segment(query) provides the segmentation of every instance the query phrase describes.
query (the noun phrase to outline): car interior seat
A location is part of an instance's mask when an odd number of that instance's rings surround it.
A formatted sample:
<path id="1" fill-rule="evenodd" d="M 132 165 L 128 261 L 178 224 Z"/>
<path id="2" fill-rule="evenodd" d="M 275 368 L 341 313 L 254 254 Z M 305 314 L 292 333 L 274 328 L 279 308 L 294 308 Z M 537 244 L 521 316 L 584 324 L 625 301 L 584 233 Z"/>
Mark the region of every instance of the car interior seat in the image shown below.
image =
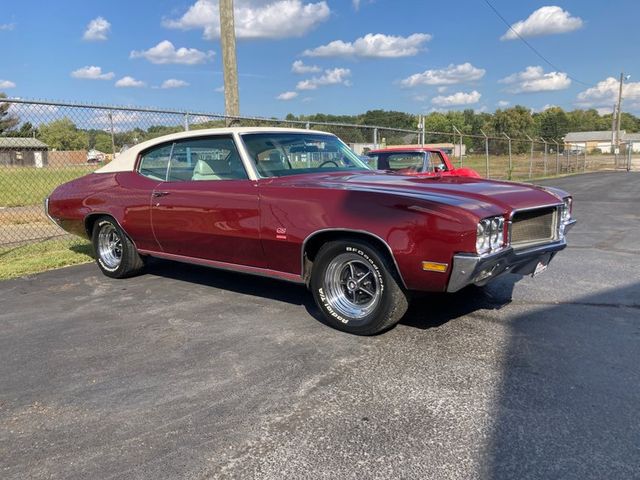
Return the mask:
<path id="1" fill-rule="evenodd" d="M 287 169 L 288 167 L 282 154 L 276 151 L 272 151 L 269 155 L 269 158 L 266 160 L 262 160 L 258 162 L 258 170 L 263 174 L 270 175 L 274 173 L 275 171 Z"/>
<path id="2" fill-rule="evenodd" d="M 226 160 L 207 160 L 199 159 L 196 163 L 193 171 L 192 180 L 218 180 L 230 177 L 232 172 Z"/>

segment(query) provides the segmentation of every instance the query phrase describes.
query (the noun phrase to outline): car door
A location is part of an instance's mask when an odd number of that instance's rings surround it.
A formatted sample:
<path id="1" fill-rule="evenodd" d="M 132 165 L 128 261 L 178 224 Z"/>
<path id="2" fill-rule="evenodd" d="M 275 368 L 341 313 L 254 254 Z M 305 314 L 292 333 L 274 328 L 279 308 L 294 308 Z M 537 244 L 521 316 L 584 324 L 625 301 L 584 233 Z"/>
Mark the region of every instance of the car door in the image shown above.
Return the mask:
<path id="1" fill-rule="evenodd" d="M 265 261 L 259 234 L 259 197 L 255 182 L 250 181 L 240 159 L 232 136 L 208 136 L 178 141 L 173 144 L 165 180 L 158 184 L 152 194 L 152 226 L 154 234 L 163 252 L 176 255 L 242 265 L 265 267 Z"/>

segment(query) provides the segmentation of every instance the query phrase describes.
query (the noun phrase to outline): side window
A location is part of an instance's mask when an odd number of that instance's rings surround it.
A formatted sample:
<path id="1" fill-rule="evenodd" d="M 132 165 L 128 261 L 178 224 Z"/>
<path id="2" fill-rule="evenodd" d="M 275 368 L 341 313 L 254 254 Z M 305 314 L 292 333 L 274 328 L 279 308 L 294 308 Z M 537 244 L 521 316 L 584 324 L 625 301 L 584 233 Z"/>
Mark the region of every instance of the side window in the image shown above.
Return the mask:
<path id="1" fill-rule="evenodd" d="M 370 154 L 368 154 L 364 159 L 369 166 L 374 169 L 379 169 L 378 159 L 378 155 Z"/>
<path id="2" fill-rule="evenodd" d="M 447 171 L 447 167 L 442 156 L 441 152 L 429 152 L 429 157 L 428 162 L 430 171 Z"/>
<path id="3" fill-rule="evenodd" d="M 208 137 L 180 141 L 175 143 L 169 167 L 168 181 L 187 181 L 244 179 L 248 178 L 233 139 L 229 137 Z"/>
<path id="4" fill-rule="evenodd" d="M 423 170 L 424 154 L 420 152 L 416 152 L 414 153 L 404 153 L 390 154 L 387 158 L 389 169 L 394 170 L 401 170 L 415 172 L 419 172 Z"/>
<path id="5" fill-rule="evenodd" d="M 142 175 L 155 180 L 165 181 L 173 144 L 169 144 L 161 145 L 145 152 L 142 156 L 139 166 L 139 173 Z"/>

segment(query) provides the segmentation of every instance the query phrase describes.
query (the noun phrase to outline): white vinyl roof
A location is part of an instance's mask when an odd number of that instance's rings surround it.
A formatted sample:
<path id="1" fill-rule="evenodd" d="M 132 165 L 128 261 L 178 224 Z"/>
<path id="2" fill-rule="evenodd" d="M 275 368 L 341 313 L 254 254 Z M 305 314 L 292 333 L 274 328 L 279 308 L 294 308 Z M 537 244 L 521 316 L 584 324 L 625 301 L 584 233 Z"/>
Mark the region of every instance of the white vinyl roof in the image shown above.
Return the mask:
<path id="1" fill-rule="evenodd" d="M 292 128 L 270 127 L 231 127 L 229 128 L 221 128 L 192 130 L 161 136 L 135 145 L 120 154 L 113 160 L 101 168 L 94 171 L 97 173 L 108 173 L 130 171 L 134 170 L 137 157 L 140 152 L 155 145 L 190 138 L 194 138 L 202 136 L 257 133 L 285 133 L 289 132 L 296 133 L 303 133 L 333 135 L 327 132 L 312 130 Z"/>

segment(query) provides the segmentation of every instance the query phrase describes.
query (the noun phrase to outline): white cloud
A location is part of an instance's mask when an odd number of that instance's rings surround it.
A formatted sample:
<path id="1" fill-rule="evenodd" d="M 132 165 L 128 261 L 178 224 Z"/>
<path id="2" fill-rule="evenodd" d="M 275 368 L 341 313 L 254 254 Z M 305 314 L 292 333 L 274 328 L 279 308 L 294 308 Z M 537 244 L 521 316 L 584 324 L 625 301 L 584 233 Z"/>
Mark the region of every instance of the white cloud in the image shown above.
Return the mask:
<path id="1" fill-rule="evenodd" d="M 101 67 L 97 66 L 86 66 L 71 72 L 71 77 L 79 79 L 100 80 L 109 80 L 113 78 L 115 74 L 112 72 L 107 72 L 103 73 Z"/>
<path id="2" fill-rule="evenodd" d="M 358 11 L 360 7 L 361 0 L 352 0 L 352 2 L 354 10 Z"/>
<path id="3" fill-rule="evenodd" d="M 447 91 L 448 89 L 448 87 L 446 86 L 441 86 L 437 88 L 437 92 L 439 93 L 443 93 Z"/>
<path id="4" fill-rule="evenodd" d="M 106 19 L 100 16 L 90 21 L 83 35 L 83 39 L 89 41 L 102 41 L 107 40 L 110 31 L 111 25 Z"/>
<path id="5" fill-rule="evenodd" d="M 116 81 L 115 86 L 119 88 L 138 88 L 146 86 L 145 82 L 136 79 L 130 76 L 126 76 Z"/>
<path id="6" fill-rule="evenodd" d="M 613 77 L 609 77 L 604 80 L 599 82 L 594 86 L 578 94 L 578 100 L 577 104 L 582 107 L 605 107 L 610 108 L 617 100 L 619 89 L 619 80 Z M 640 82 L 625 82 L 623 85 L 623 110 L 625 104 L 634 108 L 640 108 Z"/>
<path id="7" fill-rule="evenodd" d="M 613 108 L 611 107 L 600 107 L 596 108 L 596 112 L 597 111 L 599 115 L 607 115 L 612 114 L 613 110 Z"/>
<path id="8" fill-rule="evenodd" d="M 342 84 L 349 87 L 351 83 L 349 79 L 351 75 L 350 69 L 341 68 L 325 69 L 323 76 L 316 77 L 298 82 L 296 88 L 299 90 L 314 90 L 318 88 L 318 86 Z"/>
<path id="9" fill-rule="evenodd" d="M 0 79 L 0 89 L 4 89 L 15 88 L 16 86 L 17 85 L 13 82 L 8 80 L 4 80 Z"/>
<path id="10" fill-rule="evenodd" d="M 321 68 L 315 65 L 305 65 L 302 60 L 295 60 L 292 65 L 291 71 L 296 74 L 317 73 L 321 71 Z"/>
<path id="11" fill-rule="evenodd" d="M 189 83 L 183 80 L 175 79 L 167 79 L 162 83 L 160 88 L 165 89 L 169 89 L 186 87 L 190 85 Z"/>
<path id="12" fill-rule="evenodd" d="M 448 96 L 437 96 L 432 99 L 431 103 L 438 106 L 443 107 L 462 105 L 468 105 L 478 103 L 482 95 L 477 91 L 473 91 L 468 93 L 462 92 L 458 92 Z"/>
<path id="13" fill-rule="evenodd" d="M 497 106 L 501 108 L 504 108 L 510 105 L 510 102 L 505 100 L 501 100 L 497 102 Z"/>
<path id="14" fill-rule="evenodd" d="M 235 29 L 237 38 L 277 38 L 298 37 L 302 36 L 322 22 L 328 19 L 330 15 L 330 10 L 325 0 L 314 3 L 304 3 L 300 0 L 236 0 L 234 8 L 234 17 Z M 220 34 L 218 0 L 198 0 L 178 19 L 166 19 L 162 22 L 165 27 L 185 30 L 194 29 L 202 29 L 206 39 L 218 38 Z"/>
<path id="15" fill-rule="evenodd" d="M 7 24 L 0 24 L 0 31 L 10 31 L 14 30 L 15 26 L 15 23 L 9 23 Z"/>
<path id="16" fill-rule="evenodd" d="M 130 129 L 132 125 L 139 125 L 143 118 L 142 112 L 126 111 L 120 111 L 116 110 L 112 111 L 100 110 L 95 115 L 90 121 L 98 128 L 109 130 L 112 122 L 113 122 L 115 132 L 121 132 Z"/>
<path id="17" fill-rule="evenodd" d="M 353 42 L 345 42 L 341 40 L 336 40 L 329 43 L 312 49 L 306 49 L 302 55 L 316 57 L 331 57 L 335 56 L 352 57 L 383 58 L 391 58 L 413 56 L 417 54 L 424 49 L 424 44 L 432 38 L 430 34 L 416 33 L 406 37 L 381 34 L 374 34 L 370 33 L 357 39 Z"/>
<path id="18" fill-rule="evenodd" d="M 215 89 L 214 91 L 218 93 L 224 93 L 224 86 L 220 86 L 216 88 Z"/>
<path id="19" fill-rule="evenodd" d="M 571 85 L 571 81 L 566 73 L 560 72 L 554 72 L 544 73 L 542 66 L 528 66 L 524 71 L 515 73 L 498 81 L 511 86 L 507 89 L 513 93 L 529 93 L 547 91 L 554 91 L 566 89 Z"/>
<path id="20" fill-rule="evenodd" d="M 187 48 L 183 47 L 176 49 L 172 42 L 166 40 L 159 42 L 156 46 L 144 51 L 132 51 L 129 58 L 144 58 L 155 64 L 177 64 L 192 65 L 204 63 L 214 55 L 213 51 L 204 52 L 194 48 Z"/>
<path id="21" fill-rule="evenodd" d="M 582 19 L 578 17 L 571 17 L 570 13 L 557 6 L 544 6 L 533 12 L 527 19 L 516 22 L 501 38 L 501 40 L 513 40 L 518 38 L 515 32 L 522 37 L 532 37 L 570 32 L 578 29 L 582 27 L 584 23 Z"/>
<path id="22" fill-rule="evenodd" d="M 481 79 L 486 73 L 485 69 L 475 67 L 471 63 L 467 62 L 459 65 L 450 64 L 448 67 L 440 69 L 433 69 L 427 70 L 421 73 L 414 74 L 404 79 L 400 83 L 402 87 L 413 87 L 421 85 L 450 85 L 475 81 Z"/>
<path id="23" fill-rule="evenodd" d="M 286 101 L 291 100 L 295 98 L 299 95 L 298 92 L 292 91 L 286 91 L 277 96 L 276 99 Z"/>

